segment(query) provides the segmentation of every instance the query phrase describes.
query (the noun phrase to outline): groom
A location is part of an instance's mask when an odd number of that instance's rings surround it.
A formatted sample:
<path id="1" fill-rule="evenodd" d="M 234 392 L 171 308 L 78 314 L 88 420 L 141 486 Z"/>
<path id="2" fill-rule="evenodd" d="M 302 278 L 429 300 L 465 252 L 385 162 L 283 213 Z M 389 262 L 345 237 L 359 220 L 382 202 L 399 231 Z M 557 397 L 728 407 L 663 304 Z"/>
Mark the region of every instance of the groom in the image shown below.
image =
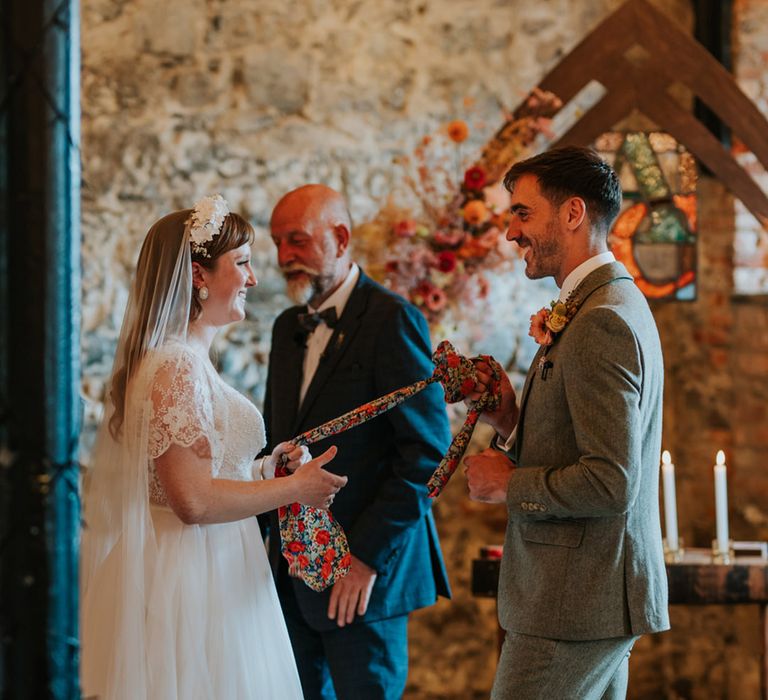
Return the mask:
<path id="1" fill-rule="evenodd" d="M 400 700 L 405 687 L 408 666 L 407 629 L 408 613 L 450 593 L 425 484 L 451 440 L 444 401 L 438 385 L 433 385 L 400 406 L 364 424 L 321 442 L 319 451 L 335 443 L 339 453 L 328 469 L 348 477 L 348 485 L 338 495 L 331 510 L 348 535 L 352 562 L 350 573 L 325 592 L 314 592 L 298 579 L 289 578 L 277 537 L 271 537 L 270 556 L 306 700 Z M 414 306 L 370 280 L 350 258 L 351 221 L 342 195 L 323 185 L 306 185 L 283 196 L 271 216 L 271 234 L 291 298 L 298 304 L 282 313 L 274 324 L 264 411 L 271 443 L 276 444 L 394 390 L 431 375 L 433 368 L 426 320 Z M 272 532 L 277 532 L 277 518 L 272 516 Z"/>
<path id="2" fill-rule="evenodd" d="M 542 345 L 528 373 L 519 407 L 508 379 L 504 378 L 502 408 L 482 417 L 495 429 L 504 449 L 489 449 L 465 460 L 470 497 L 475 500 L 507 504 L 508 520 L 498 591 L 499 620 L 506 633 L 492 693 L 494 700 L 510 698 L 622 698 L 626 695 L 629 653 L 639 635 L 668 629 L 667 588 L 659 519 L 657 489 L 662 417 L 663 363 L 657 330 L 647 303 L 622 264 L 608 251 L 607 234 L 620 209 L 621 190 L 616 173 L 590 150 L 566 146 L 514 165 L 503 182 L 512 195 L 512 218 L 507 237 L 523 249 L 528 278 L 554 277 L 560 289 L 558 312 L 533 316 L 532 334 Z M 476 389 L 482 392 L 489 378 L 484 372 Z"/>

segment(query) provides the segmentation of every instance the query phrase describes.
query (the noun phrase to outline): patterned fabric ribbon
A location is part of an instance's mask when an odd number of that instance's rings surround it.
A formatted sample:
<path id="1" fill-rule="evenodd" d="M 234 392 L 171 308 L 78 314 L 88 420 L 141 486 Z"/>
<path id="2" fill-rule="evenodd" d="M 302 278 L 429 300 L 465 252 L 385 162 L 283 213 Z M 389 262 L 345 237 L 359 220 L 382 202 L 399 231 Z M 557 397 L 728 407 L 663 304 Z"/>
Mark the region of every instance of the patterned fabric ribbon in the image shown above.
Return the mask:
<path id="1" fill-rule="evenodd" d="M 347 538 L 342 528 L 329 511 L 294 503 L 278 509 L 283 556 L 287 560 L 290 574 L 300 578 L 314 591 L 322 591 L 349 572 L 351 560 Z M 433 355 L 435 369 L 431 377 L 399 389 L 365 404 L 296 437 L 291 442 L 298 446 L 310 444 L 357 426 L 391 409 L 435 382 L 443 384 L 446 403 L 455 403 L 463 400 L 474 389 L 477 379 L 475 362 L 459 354 L 448 341 L 441 341 Z M 427 484 L 430 497 L 437 497 L 456 469 L 465 452 L 480 414 L 484 411 L 498 408 L 501 398 L 500 389 L 501 365 L 490 356 L 482 355 L 474 360 L 484 360 L 491 368 L 493 377 L 488 388 L 477 401 L 471 402 L 465 423 L 453 439 L 445 455 Z M 284 476 L 287 472 L 282 466 L 276 470 L 276 476 Z"/>

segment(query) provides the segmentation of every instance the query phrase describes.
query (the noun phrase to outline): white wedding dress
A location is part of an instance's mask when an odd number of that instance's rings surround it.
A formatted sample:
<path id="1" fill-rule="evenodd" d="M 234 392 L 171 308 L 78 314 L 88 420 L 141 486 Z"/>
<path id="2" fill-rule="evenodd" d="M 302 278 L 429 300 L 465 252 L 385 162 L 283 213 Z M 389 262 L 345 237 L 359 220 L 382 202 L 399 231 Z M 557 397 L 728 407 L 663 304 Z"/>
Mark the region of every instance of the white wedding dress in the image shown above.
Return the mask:
<path id="1" fill-rule="evenodd" d="M 90 577 L 83 599 L 83 696 L 159 700 L 285 700 L 302 697 L 300 683 L 257 520 L 252 518 L 230 523 L 186 526 L 168 506 L 165 494 L 154 468 L 153 459 L 163 454 L 172 443 L 194 447 L 199 454 L 210 455 L 212 477 L 251 481 L 254 458 L 265 444 L 264 422 L 254 406 L 219 377 L 207 358 L 200 357 L 186 344 L 171 342 L 145 356 L 129 388 L 145 397 L 144 428 L 139 434 L 149 434 L 144 475 L 139 475 L 149 506 L 139 547 L 118 536 Z M 132 581 L 131 571 L 124 571 L 126 558 L 121 548 L 143 550 L 143 581 Z M 126 414 L 124 440 L 137 430 L 132 415 Z M 141 608 L 119 612 L 120 605 Z"/>

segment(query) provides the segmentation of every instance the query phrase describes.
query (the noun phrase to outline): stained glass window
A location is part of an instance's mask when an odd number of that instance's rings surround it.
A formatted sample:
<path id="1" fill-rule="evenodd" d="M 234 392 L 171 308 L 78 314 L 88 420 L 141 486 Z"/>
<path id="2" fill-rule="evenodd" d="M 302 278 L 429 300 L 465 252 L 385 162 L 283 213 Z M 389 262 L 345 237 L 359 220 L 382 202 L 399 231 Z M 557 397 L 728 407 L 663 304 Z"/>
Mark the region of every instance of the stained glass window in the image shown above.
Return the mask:
<path id="1" fill-rule="evenodd" d="M 668 134 L 660 132 L 607 132 L 595 141 L 595 148 L 614 168 L 619 175 L 624 196 L 621 212 L 611 232 L 609 240 L 613 252 L 634 277 L 638 286 L 648 298 L 662 300 L 691 300 L 696 298 L 696 247 L 697 237 L 696 192 L 697 172 L 694 158 L 683 146 Z"/>

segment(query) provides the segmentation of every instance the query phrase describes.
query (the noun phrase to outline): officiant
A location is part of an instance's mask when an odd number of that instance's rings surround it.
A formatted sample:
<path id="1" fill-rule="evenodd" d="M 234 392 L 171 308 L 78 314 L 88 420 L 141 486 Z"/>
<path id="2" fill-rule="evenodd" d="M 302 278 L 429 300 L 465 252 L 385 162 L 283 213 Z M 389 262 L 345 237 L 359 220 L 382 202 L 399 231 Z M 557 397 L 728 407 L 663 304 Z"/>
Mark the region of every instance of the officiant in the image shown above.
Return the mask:
<path id="1" fill-rule="evenodd" d="M 361 426 L 324 441 L 312 452 L 336 445 L 340 451 L 329 470 L 348 476 L 349 481 L 330 509 L 348 535 L 352 564 L 348 575 L 320 594 L 291 576 L 279 549 L 279 536 L 270 537 L 271 559 L 306 699 L 401 699 L 405 688 L 408 665 L 407 633 L 408 613 L 451 595 L 425 485 L 451 440 L 442 391 L 435 384 L 402 405 Z M 273 329 L 264 412 L 270 443 L 277 444 L 386 393 L 432 375 L 429 329 L 419 309 L 373 281 L 353 262 L 350 254 L 351 219 L 343 196 L 325 185 L 311 184 L 289 192 L 277 203 L 271 218 L 271 234 L 293 306 L 278 317 Z M 276 513 L 270 519 L 270 532 L 279 533 Z"/>

